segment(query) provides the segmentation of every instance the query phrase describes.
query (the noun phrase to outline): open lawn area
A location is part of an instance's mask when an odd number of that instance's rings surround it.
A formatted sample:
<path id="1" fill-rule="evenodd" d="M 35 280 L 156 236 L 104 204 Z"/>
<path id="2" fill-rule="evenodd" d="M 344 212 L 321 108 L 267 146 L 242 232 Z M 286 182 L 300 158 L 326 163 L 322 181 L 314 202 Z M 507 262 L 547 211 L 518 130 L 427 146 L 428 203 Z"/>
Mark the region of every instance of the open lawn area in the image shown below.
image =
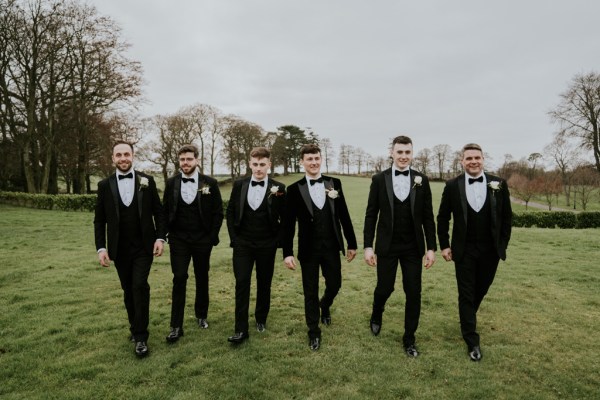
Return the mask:
<path id="1" fill-rule="evenodd" d="M 168 251 L 155 261 L 150 277 L 151 293 L 149 357 L 138 361 L 128 340 L 128 325 L 116 270 L 99 267 L 94 249 L 92 213 L 36 210 L 0 205 L 0 399 L 459 399 L 599 399 L 600 388 L 600 230 L 514 229 L 506 262 L 500 264 L 496 279 L 478 314 L 484 359 L 479 363 L 470 362 L 459 329 L 454 265 L 443 261 L 438 251 L 434 268 L 423 273 L 422 316 L 416 339 L 421 356 L 408 360 L 402 349 L 404 296 L 399 275 L 395 291 L 387 305 L 381 334 L 374 338 L 368 328 L 376 271 L 364 263 L 362 248 L 353 263 L 343 263 L 344 282 L 332 310 L 333 325 L 323 328 L 323 345 L 317 353 L 309 351 L 305 325 L 300 271 L 286 270 L 278 252 L 272 295 L 272 305 L 265 333 L 250 332 L 250 340 L 236 348 L 226 342 L 234 327 L 234 280 L 226 227 L 221 230 L 221 244 L 214 249 L 211 268 L 209 330 L 199 330 L 193 317 L 194 278 L 189 278 L 184 337 L 172 346 L 164 340 L 169 330 L 171 279 Z M 363 220 L 370 179 L 343 177 L 343 185 L 361 248 Z M 432 185 L 436 214 L 443 184 Z M 223 198 L 229 198 L 230 187 L 223 187 Z M 298 175 L 281 179 L 290 184 Z M 253 296 L 250 317 L 253 321 Z"/>

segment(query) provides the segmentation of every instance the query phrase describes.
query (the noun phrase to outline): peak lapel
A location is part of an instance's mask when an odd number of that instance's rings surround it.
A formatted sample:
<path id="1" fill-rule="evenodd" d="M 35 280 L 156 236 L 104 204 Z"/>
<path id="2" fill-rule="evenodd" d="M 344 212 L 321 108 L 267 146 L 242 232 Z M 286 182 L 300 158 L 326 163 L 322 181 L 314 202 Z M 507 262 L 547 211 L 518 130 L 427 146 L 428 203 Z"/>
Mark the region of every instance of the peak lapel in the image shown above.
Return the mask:
<path id="1" fill-rule="evenodd" d="M 308 184 L 306 180 L 307 179 L 303 179 L 299 182 L 298 187 L 301 195 L 309 212 L 312 217 L 313 215 L 312 202 L 310 194 L 308 188 Z"/>

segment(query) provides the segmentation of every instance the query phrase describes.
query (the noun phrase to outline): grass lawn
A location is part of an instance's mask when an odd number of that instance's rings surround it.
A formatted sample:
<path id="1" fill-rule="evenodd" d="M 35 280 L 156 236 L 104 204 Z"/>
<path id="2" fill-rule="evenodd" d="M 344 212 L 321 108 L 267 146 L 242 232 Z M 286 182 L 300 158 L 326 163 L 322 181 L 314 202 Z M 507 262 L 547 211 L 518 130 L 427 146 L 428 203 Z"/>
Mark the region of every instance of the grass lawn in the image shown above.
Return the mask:
<path id="1" fill-rule="evenodd" d="M 271 312 L 265 333 L 250 332 L 250 340 L 237 348 L 226 342 L 234 327 L 234 281 L 226 228 L 221 230 L 221 244 L 214 249 L 211 270 L 211 301 L 208 330 L 198 329 L 193 318 L 193 277 L 188 287 L 184 338 L 172 346 L 164 341 L 169 328 L 171 279 L 168 253 L 156 260 L 151 273 L 150 357 L 138 361 L 128 340 L 128 326 L 116 270 L 99 267 L 95 254 L 91 213 L 49 211 L 0 206 L 0 399 L 351 399 L 597 399 L 600 385 L 600 346 L 598 339 L 600 320 L 600 230 L 514 229 L 507 262 L 501 264 L 495 281 L 478 314 L 484 359 L 479 363 L 469 361 L 458 325 L 457 296 L 453 265 L 439 258 L 432 269 L 423 273 L 422 315 L 416 341 L 422 355 L 410 360 L 402 352 L 403 314 L 404 301 L 399 277 L 385 312 L 381 335 L 373 338 L 368 325 L 376 272 L 362 261 L 362 250 L 352 264 L 343 263 L 344 284 L 332 308 L 333 325 L 323 328 L 323 344 L 319 353 L 308 350 L 300 272 L 285 269 L 279 252 L 273 284 Z M 343 182 L 360 246 L 369 179 L 344 177 Z M 434 208 L 436 213 L 443 184 L 433 184 Z M 300 176 L 279 179 L 289 184 Z M 228 199 L 230 188 L 223 187 L 223 197 Z"/>

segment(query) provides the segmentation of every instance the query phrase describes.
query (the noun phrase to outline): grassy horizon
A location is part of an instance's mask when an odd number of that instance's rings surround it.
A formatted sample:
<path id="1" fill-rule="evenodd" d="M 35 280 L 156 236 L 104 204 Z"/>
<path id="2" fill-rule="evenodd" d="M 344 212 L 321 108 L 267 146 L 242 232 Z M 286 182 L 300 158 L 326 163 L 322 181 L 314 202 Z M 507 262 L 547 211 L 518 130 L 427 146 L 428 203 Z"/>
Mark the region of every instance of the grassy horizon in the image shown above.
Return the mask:
<path id="1" fill-rule="evenodd" d="M 362 259 L 362 226 L 369 181 L 363 178 L 342 177 L 359 245 L 357 259 L 350 264 L 343 262 L 343 286 L 332 309 L 333 326 L 323 328 L 323 347 L 316 354 L 308 349 L 300 272 L 286 270 L 278 251 L 272 294 L 272 308 L 264 335 L 251 330 L 249 341 L 235 348 L 226 342 L 234 327 L 234 280 L 225 226 L 221 232 L 221 243 L 213 251 L 211 271 L 209 330 L 200 330 L 194 325 L 192 300 L 194 293 L 193 276 L 189 280 L 183 339 L 171 346 L 164 341 L 169 327 L 171 278 L 168 253 L 155 260 L 151 271 L 150 357 L 138 361 L 128 340 L 127 321 L 116 271 L 99 267 L 94 249 L 91 213 L 36 210 L 0 205 L 0 346 L 0 398 L 13 399 L 254 399 L 362 399 L 366 398 L 389 399 L 595 399 L 600 385 L 600 346 L 595 339 L 600 320 L 599 281 L 600 229 L 554 230 L 515 228 L 508 252 L 508 261 L 500 264 L 497 277 L 478 315 L 484 358 L 481 363 L 469 362 L 458 324 L 457 295 L 453 264 L 444 262 L 439 253 L 432 269 L 423 273 L 422 315 L 416 341 L 422 355 L 409 360 L 402 351 L 404 297 L 399 273 L 394 291 L 385 311 L 381 336 L 373 337 L 367 328 L 376 274 Z M 443 185 L 433 184 L 435 213 Z M 250 318 L 252 324 L 255 287 L 253 282 Z M 229 192 L 223 187 L 223 198 L 229 198 Z"/>

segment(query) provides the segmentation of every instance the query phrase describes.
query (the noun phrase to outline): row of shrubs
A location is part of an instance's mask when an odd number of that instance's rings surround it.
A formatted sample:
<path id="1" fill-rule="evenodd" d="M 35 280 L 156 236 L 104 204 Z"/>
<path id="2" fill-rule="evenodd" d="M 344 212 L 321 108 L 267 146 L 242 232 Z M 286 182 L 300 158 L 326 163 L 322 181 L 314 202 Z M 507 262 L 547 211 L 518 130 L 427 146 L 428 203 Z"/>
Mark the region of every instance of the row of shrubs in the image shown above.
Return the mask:
<path id="1" fill-rule="evenodd" d="M 561 211 L 550 212 L 548 211 L 541 211 L 537 212 L 513 212 L 513 218 L 512 225 L 515 227 L 528 227 L 551 228 L 573 229 L 596 228 L 600 227 L 600 212 L 583 212 L 577 213 Z M 12 192 L 4 192 L 0 191 L 0 203 L 32 208 L 52 210 L 75 211 L 93 211 L 96 203 L 96 194 L 84 195 L 57 195 L 35 194 Z M 224 210 L 227 206 L 227 199 L 223 202 Z"/>

